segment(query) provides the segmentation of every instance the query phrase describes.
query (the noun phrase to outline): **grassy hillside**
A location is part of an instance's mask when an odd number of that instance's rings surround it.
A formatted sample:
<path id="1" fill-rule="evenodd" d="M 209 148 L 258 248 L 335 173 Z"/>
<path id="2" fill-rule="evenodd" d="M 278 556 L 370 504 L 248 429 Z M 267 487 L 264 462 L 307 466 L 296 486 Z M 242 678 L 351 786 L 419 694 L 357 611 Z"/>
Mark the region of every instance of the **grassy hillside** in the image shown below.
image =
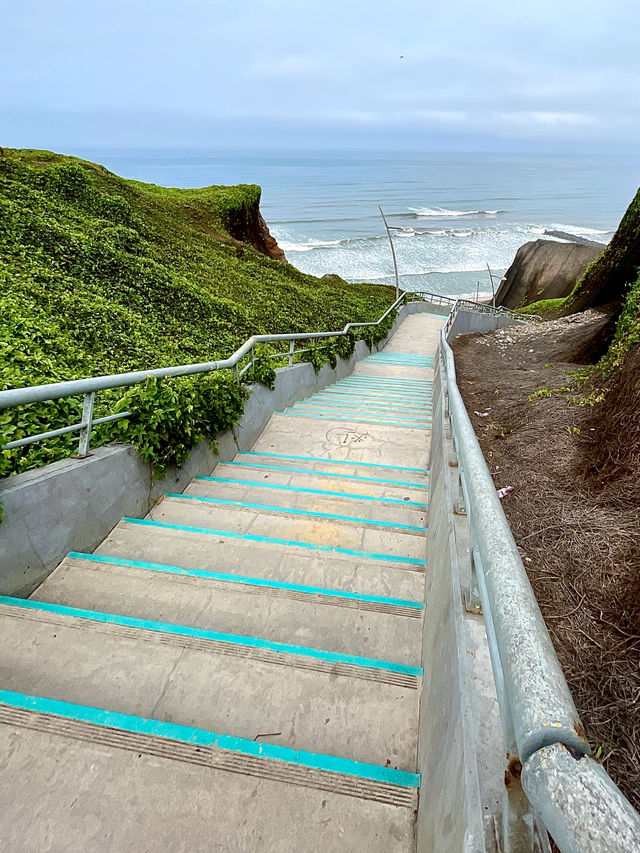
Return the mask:
<path id="1" fill-rule="evenodd" d="M 120 178 L 99 165 L 43 151 L 0 149 L 0 305 L 3 321 L 0 327 L 0 389 L 100 374 L 228 357 L 250 334 L 342 328 L 347 321 L 376 319 L 394 299 L 392 289 L 313 278 L 284 263 L 272 259 L 234 238 L 249 220 L 256 220 L 260 196 L 259 186 L 209 187 L 193 190 L 169 189 Z M 24 434 L 72 422 L 80 408 L 80 400 L 27 407 L 20 414 L 12 410 L 0 411 L 0 440 L 14 440 Z M 75 439 L 63 438 L 33 449 L 0 454 L 0 475 L 66 456 Z"/>

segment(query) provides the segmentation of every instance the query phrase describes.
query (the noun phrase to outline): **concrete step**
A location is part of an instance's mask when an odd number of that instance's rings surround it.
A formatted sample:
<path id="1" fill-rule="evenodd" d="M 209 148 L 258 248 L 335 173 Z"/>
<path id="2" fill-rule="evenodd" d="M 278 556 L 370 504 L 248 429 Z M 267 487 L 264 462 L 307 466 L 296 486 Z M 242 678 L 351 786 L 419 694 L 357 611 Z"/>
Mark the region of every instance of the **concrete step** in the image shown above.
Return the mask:
<path id="1" fill-rule="evenodd" d="M 282 460 L 266 463 L 247 461 L 241 460 L 219 464 L 211 475 L 214 479 L 237 480 L 266 483 L 303 489 L 312 489 L 324 492 L 335 492 L 345 495 L 377 497 L 382 500 L 390 499 L 395 502 L 417 504 L 422 510 L 428 503 L 429 489 L 423 477 L 388 475 L 362 476 L 315 469 L 311 472 L 293 462 L 289 464 Z"/>
<path id="2" fill-rule="evenodd" d="M 361 519 L 361 526 L 386 526 L 390 529 L 403 529 L 404 525 L 425 530 L 427 514 L 426 509 L 399 504 L 383 503 L 376 500 L 361 500 L 340 497 L 339 493 L 326 495 L 319 492 L 300 492 L 294 488 L 288 489 L 273 488 L 261 484 L 253 485 L 250 481 L 233 483 L 197 477 L 185 490 L 186 494 L 286 508 L 291 508 L 303 511 L 329 513 L 335 515 Z"/>
<path id="3" fill-rule="evenodd" d="M 315 551 L 293 546 L 283 546 L 274 543 L 216 536 L 208 533 L 156 525 L 145 520 L 130 519 L 121 521 L 98 547 L 95 553 L 137 560 L 177 565 L 192 569 L 254 576 L 275 581 L 336 589 L 349 592 L 407 599 L 420 602 L 424 601 L 424 573 L 418 566 L 394 564 L 339 554 L 329 551 Z"/>
<path id="4" fill-rule="evenodd" d="M 381 379 L 411 379 L 424 382 L 432 381 L 434 372 L 432 367 L 412 366 L 403 364 L 381 363 L 383 362 L 375 363 L 361 361 L 355 365 L 352 376 L 364 376 L 372 379 L 376 378 Z"/>
<path id="5" fill-rule="evenodd" d="M 3 689 L 178 724 L 265 742 L 384 766 L 389 758 L 393 767 L 415 772 L 420 670 L 391 662 L 376 661 L 296 646 L 280 646 L 258 638 L 250 638 L 78 609 L 29 600 L 0 598 L 0 631 L 3 652 L 0 667 Z"/>
<path id="6" fill-rule="evenodd" d="M 294 406 L 302 404 L 309 405 L 328 404 L 345 409 L 355 408 L 368 411 L 391 411 L 409 416 L 414 415 L 422 416 L 427 412 L 431 412 L 432 408 L 431 402 L 401 398 L 397 400 L 386 397 L 371 395 L 364 396 L 356 392 L 352 393 L 336 390 L 329 390 L 313 395 L 295 403 Z"/>
<path id="7" fill-rule="evenodd" d="M 342 653 L 393 660 L 401 663 L 420 666 L 423 605 L 391 598 L 366 598 L 333 590 L 299 585 L 268 583 L 258 578 L 190 571 L 182 567 L 93 555 L 71 554 L 33 594 L 32 598 L 62 605 L 116 613 L 142 619 L 174 623 L 202 629 L 262 637 L 272 641 L 314 647 Z"/>
<path id="8" fill-rule="evenodd" d="M 346 389 L 359 391 L 363 393 L 402 394 L 415 397 L 417 399 L 431 398 L 433 393 L 433 381 L 423 381 L 410 376 L 402 380 L 400 376 L 392 377 L 384 377 L 374 373 L 359 375 L 353 375 L 323 390 Z"/>
<path id="9" fill-rule="evenodd" d="M 223 531 L 229 538 L 248 537 L 257 542 L 264 538 L 294 544 L 298 547 L 323 552 L 339 549 L 347 556 L 357 556 L 365 559 L 422 567 L 426 559 L 426 537 L 413 533 L 400 533 L 380 528 L 363 528 L 354 524 L 310 516 L 291 515 L 287 513 L 269 514 L 259 509 L 221 504 L 212 499 L 189 495 L 167 496 L 151 510 L 149 516 L 153 521 Z"/>
<path id="10" fill-rule="evenodd" d="M 327 449 L 322 456 L 311 457 L 252 451 L 239 451 L 233 461 L 240 462 L 256 462 L 261 464 L 291 466 L 309 471 L 316 470 L 371 478 L 399 480 L 416 482 L 426 487 L 429 483 L 429 470 L 406 466 L 397 466 L 373 462 L 368 463 L 351 458 L 349 446 Z"/>
<path id="11" fill-rule="evenodd" d="M 107 715 L 93 708 L 68 708 L 63 704 L 12 696 L 0 693 L 0 753 L 8 759 L 2 763 L 0 846 L 7 851 L 63 850 L 67 853 L 166 853 L 170 851 L 251 853 L 261 851 L 366 851 L 370 853 L 399 853 L 413 848 L 416 783 L 389 770 L 383 771 L 342 763 L 338 772 L 310 766 L 312 758 L 319 766 L 335 767 L 330 757 L 314 756 L 303 763 L 301 756 L 280 749 L 276 761 L 256 752 L 255 747 L 271 752 L 277 748 L 225 739 L 223 749 L 206 733 L 171 727 L 134 717 Z"/>
<path id="12" fill-rule="evenodd" d="M 380 420 L 389 420 L 409 425 L 419 424 L 423 425 L 430 423 L 430 413 L 423 411 L 402 411 L 396 407 L 385 405 L 376 408 L 364 406 L 358 403 L 354 403 L 348 406 L 330 401 L 314 401 L 302 400 L 283 410 L 287 412 L 306 412 L 310 414 L 337 415 L 356 418 L 374 418 Z"/>
<path id="13" fill-rule="evenodd" d="M 428 467 L 430 432 L 409 430 L 370 424 L 355 428 L 343 423 L 315 422 L 274 414 L 253 447 L 252 451 L 307 456 L 321 456 L 327 453 L 348 453 L 349 459 L 366 463 L 384 463 L 395 466 L 409 466 L 424 469 Z"/>
<path id="14" fill-rule="evenodd" d="M 410 423 L 404 420 L 395 420 L 361 416 L 351 417 L 331 413 L 316 413 L 314 414 L 287 409 L 277 413 L 289 417 L 318 420 L 334 424 L 348 424 L 350 429 L 359 430 L 369 424 L 384 425 L 394 429 L 415 430 L 427 430 L 431 428 L 428 424 L 422 424 Z"/>

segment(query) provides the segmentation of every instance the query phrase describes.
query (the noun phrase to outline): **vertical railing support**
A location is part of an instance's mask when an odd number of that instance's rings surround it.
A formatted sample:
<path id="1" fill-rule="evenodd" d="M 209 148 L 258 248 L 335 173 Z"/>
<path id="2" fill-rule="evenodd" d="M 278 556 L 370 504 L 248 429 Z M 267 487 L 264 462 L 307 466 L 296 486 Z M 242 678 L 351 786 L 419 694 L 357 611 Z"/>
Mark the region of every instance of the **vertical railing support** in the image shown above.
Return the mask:
<path id="1" fill-rule="evenodd" d="M 288 365 L 289 367 L 293 366 L 293 358 L 295 347 L 295 340 L 291 340 L 289 344 Z"/>
<path id="2" fill-rule="evenodd" d="M 95 393 L 91 392 L 84 395 L 83 403 L 82 424 L 82 428 L 79 435 L 79 446 L 77 458 L 82 459 L 90 455 L 89 451 L 92 425 L 93 421 L 93 413 Z"/>

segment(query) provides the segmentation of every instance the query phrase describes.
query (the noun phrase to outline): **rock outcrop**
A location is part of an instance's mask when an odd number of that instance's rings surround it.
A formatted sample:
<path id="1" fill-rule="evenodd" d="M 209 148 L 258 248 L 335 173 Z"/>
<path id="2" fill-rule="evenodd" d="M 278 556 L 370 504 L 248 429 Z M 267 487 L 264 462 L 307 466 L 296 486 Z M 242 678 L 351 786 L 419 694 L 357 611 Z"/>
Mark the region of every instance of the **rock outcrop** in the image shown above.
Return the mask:
<path id="1" fill-rule="evenodd" d="M 271 234 L 259 208 L 260 194 L 259 188 L 251 188 L 258 189 L 257 198 L 252 198 L 235 208 L 228 209 L 223 220 L 225 226 L 231 237 L 238 241 L 249 244 L 263 254 L 273 259 L 286 262 L 285 253 L 279 246 L 276 240 Z"/>
<path id="2" fill-rule="evenodd" d="M 565 297 L 570 293 L 587 268 L 604 250 L 606 246 L 595 243 L 559 242 L 547 240 L 537 240 L 525 244 L 519 248 L 496 294 L 496 304 L 511 309 L 515 309 L 540 300 Z"/>

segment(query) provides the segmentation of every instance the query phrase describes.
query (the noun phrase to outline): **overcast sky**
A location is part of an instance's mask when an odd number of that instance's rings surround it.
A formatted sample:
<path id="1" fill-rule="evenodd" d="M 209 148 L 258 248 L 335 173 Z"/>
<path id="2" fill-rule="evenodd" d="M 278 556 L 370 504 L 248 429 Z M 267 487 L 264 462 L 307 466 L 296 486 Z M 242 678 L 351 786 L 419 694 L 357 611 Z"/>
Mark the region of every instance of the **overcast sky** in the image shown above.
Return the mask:
<path id="1" fill-rule="evenodd" d="M 91 146 L 290 148 L 370 148 L 440 150 L 636 150 L 640 139 L 640 4 L 635 0 L 359 0 L 223 0 L 108 0 L 0 0 L 0 145 L 70 150 Z"/>

